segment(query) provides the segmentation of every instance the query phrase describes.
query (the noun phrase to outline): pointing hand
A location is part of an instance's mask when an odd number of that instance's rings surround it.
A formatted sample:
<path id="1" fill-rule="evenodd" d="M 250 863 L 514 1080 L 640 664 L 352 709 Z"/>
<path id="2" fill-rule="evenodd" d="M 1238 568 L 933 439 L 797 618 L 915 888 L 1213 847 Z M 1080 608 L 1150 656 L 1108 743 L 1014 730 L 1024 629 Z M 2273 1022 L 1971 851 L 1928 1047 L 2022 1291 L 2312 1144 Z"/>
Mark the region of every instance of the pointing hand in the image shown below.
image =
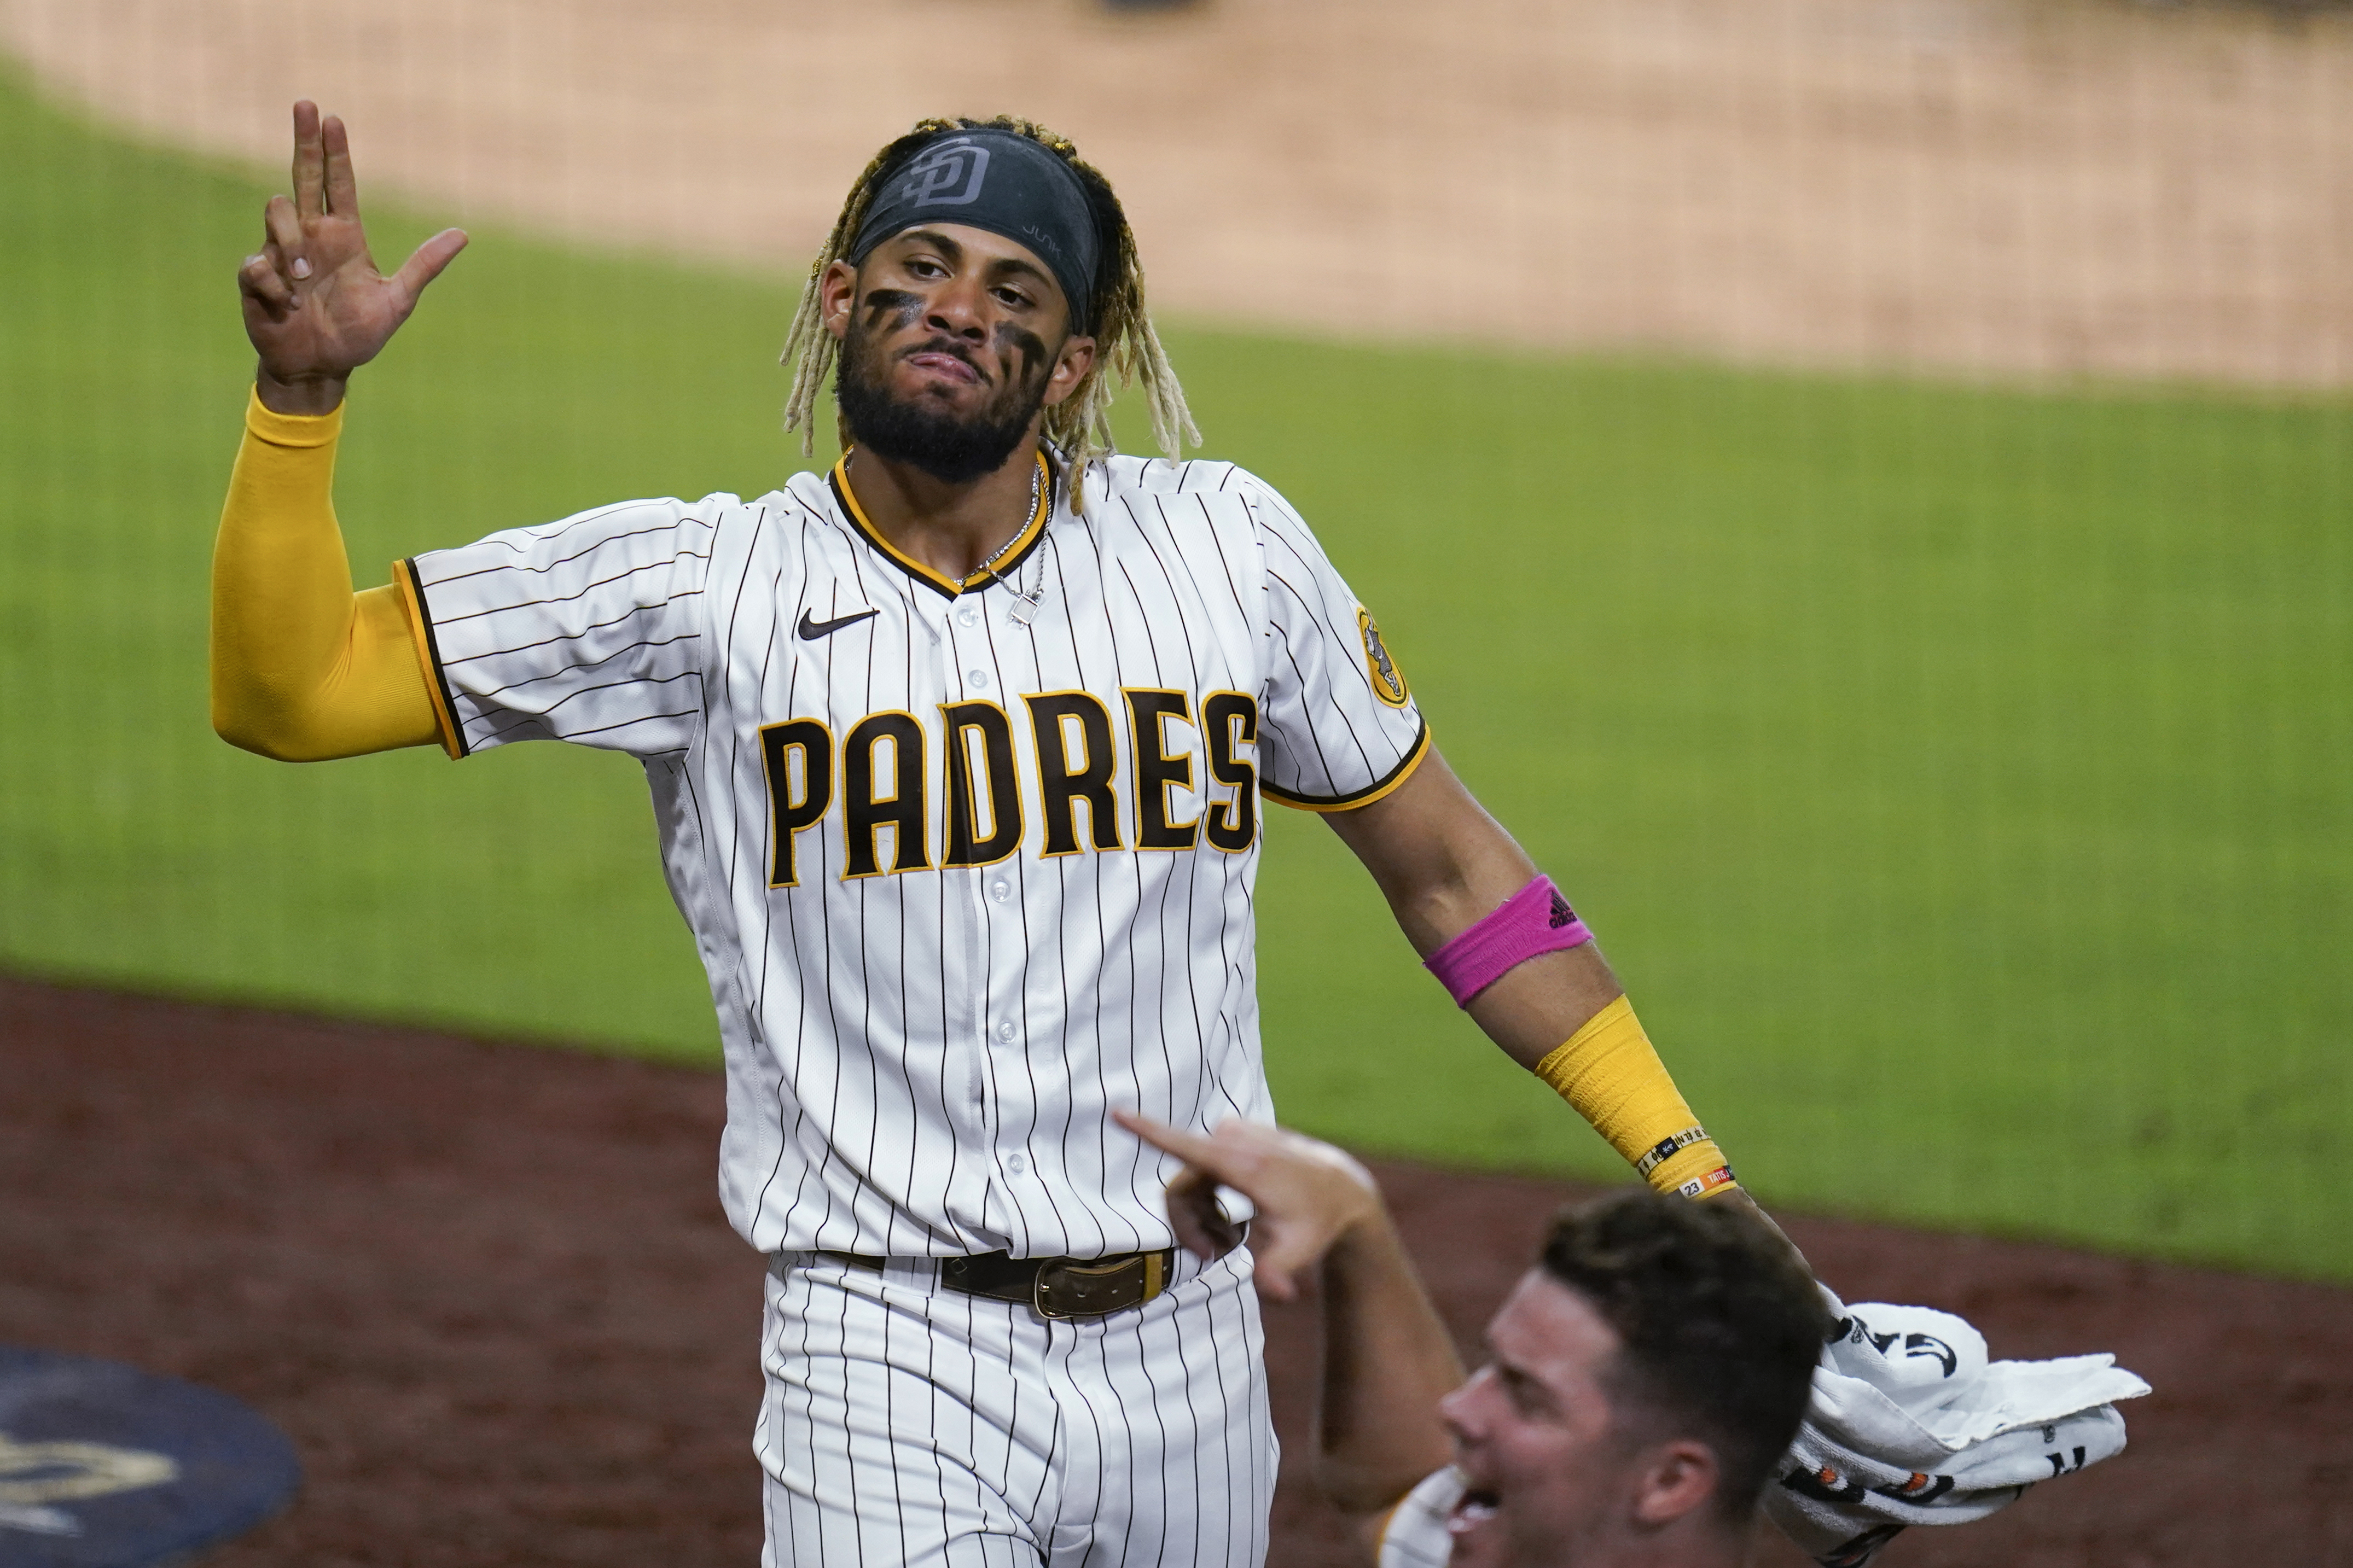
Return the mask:
<path id="1" fill-rule="evenodd" d="M 1169 1182 L 1166 1203 L 1180 1242 L 1205 1259 L 1230 1247 L 1240 1237 L 1216 1204 L 1216 1187 L 1231 1186 L 1251 1199 L 1256 1208 L 1250 1237 L 1258 1282 L 1266 1294 L 1281 1301 L 1297 1299 L 1296 1271 L 1315 1265 L 1348 1231 L 1384 1214 L 1377 1188 L 1364 1167 L 1339 1149 L 1295 1132 L 1237 1119 L 1227 1121 L 1207 1137 L 1115 1110 L 1113 1120 L 1140 1139 L 1186 1161 L 1187 1166 Z"/>

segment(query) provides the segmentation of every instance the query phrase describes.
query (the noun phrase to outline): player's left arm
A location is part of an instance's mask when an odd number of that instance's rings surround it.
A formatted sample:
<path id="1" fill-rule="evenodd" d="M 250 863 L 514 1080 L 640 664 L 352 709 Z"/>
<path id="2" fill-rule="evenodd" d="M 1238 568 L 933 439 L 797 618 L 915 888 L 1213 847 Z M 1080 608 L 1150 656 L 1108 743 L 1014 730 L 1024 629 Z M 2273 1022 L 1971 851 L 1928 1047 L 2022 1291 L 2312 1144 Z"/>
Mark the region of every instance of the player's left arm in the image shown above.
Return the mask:
<path id="1" fill-rule="evenodd" d="M 1488 915 L 1538 875 L 1537 867 L 1506 830 L 1480 805 L 1433 746 L 1409 776 L 1386 796 L 1361 808 L 1324 814 L 1325 820 L 1366 866 L 1385 896 L 1407 938 L 1425 959 Z M 1529 1070 L 1624 992 L 1594 942 L 1589 942 L 1530 958 L 1477 994 L 1467 1010 L 1501 1048 Z"/>
<path id="2" fill-rule="evenodd" d="M 1583 923 L 1509 835 L 1481 807 L 1436 752 L 1405 679 L 1366 609 L 1348 588 L 1295 510 L 1256 478 L 1238 469 L 1221 479 L 1250 506 L 1265 571 L 1264 626 L 1274 649 L 1254 727 L 1262 797 L 1323 814 L 1376 878 L 1409 938 L 1447 988 L 1504 1051 L 1559 1092 L 1654 1188 L 1746 1205 L 1722 1152 L 1683 1099 Z"/>
<path id="3" fill-rule="evenodd" d="M 1525 958 L 1475 992 L 1465 1006 L 1472 1018 L 1512 1058 L 1546 1080 L 1656 1186 L 1736 1203 L 1765 1215 L 1735 1183 L 1715 1141 L 1690 1135 L 1703 1129 L 1649 1042 L 1597 943 L 1589 940 Z M 1479 804 L 1434 748 L 1398 786 L 1366 806 L 1324 814 L 1326 820 L 1373 875 L 1409 942 L 1427 960 L 1485 922 L 1498 921 L 1504 902 L 1530 887 L 1539 871 L 1525 852 Z M 1658 1152 L 1677 1139 L 1686 1140 L 1659 1158 Z"/>

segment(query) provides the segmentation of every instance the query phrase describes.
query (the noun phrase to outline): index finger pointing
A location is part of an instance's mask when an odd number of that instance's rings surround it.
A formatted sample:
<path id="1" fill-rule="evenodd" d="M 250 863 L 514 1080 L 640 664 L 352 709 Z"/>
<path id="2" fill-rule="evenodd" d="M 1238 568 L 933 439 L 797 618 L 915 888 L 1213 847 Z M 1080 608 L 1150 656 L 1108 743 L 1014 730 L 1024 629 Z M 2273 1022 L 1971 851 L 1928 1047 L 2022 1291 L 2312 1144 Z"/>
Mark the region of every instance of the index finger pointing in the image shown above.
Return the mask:
<path id="1" fill-rule="evenodd" d="M 1198 1133 L 1189 1132 L 1125 1110 L 1114 1110 L 1111 1114 L 1116 1123 L 1146 1142 L 1217 1174 L 1219 1147 L 1213 1141 Z"/>

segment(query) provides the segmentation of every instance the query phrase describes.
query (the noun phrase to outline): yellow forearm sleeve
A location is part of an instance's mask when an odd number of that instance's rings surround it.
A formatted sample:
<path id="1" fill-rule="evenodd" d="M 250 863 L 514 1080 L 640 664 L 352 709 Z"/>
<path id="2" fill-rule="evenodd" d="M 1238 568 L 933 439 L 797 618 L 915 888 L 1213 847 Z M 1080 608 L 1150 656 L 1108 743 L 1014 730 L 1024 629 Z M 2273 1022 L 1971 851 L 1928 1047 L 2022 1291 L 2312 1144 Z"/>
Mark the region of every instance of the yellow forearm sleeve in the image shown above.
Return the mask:
<path id="1" fill-rule="evenodd" d="M 428 692 L 408 609 L 390 585 L 355 595 L 331 497 L 341 411 L 321 417 L 285 416 L 268 411 L 256 397 L 248 403 L 245 434 L 221 519 L 213 565 L 210 691 L 213 726 L 223 738 L 248 751 L 288 761 L 321 760 L 435 742 L 444 732 Z"/>
<path id="2" fill-rule="evenodd" d="M 1738 1185 L 1717 1145 L 1701 1128 L 1636 1018 L 1628 999 L 1621 995 L 1586 1023 L 1568 1041 L 1545 1057 L 1533 1070 L 1552 1087 L 1657 1189 L 1701 1198 Z"/>

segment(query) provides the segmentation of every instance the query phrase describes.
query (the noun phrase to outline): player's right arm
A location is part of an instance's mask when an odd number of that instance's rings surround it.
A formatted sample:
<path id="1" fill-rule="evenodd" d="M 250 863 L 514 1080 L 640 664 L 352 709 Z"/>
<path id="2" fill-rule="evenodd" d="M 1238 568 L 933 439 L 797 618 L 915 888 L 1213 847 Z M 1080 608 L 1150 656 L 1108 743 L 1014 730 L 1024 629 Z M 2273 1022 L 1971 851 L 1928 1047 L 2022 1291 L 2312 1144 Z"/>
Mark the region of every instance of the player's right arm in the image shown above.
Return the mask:
<path id="1" fill-rule="evenodd" d="M 246 430 L 222 518 L 212 572 L 211 711 L 216 732 L 239 747 L 284 760 L 317 760 L 434 742 L 443 732 L 427 688 L 412 618 L 390 585 L 355 594 L 332 503 L 332 464 L 350 374 L 375 357 L 415 308 L 419 294 L 466 243 L 455 228 L 433 237 L 390 278 L 376 271 L 361 223 L 346 132 L 307 100 L 295 106 L 294 197 L 273 196 L 265 212 L 266 243 L 238 271 L 244 319 L 259 362 Z"/>

